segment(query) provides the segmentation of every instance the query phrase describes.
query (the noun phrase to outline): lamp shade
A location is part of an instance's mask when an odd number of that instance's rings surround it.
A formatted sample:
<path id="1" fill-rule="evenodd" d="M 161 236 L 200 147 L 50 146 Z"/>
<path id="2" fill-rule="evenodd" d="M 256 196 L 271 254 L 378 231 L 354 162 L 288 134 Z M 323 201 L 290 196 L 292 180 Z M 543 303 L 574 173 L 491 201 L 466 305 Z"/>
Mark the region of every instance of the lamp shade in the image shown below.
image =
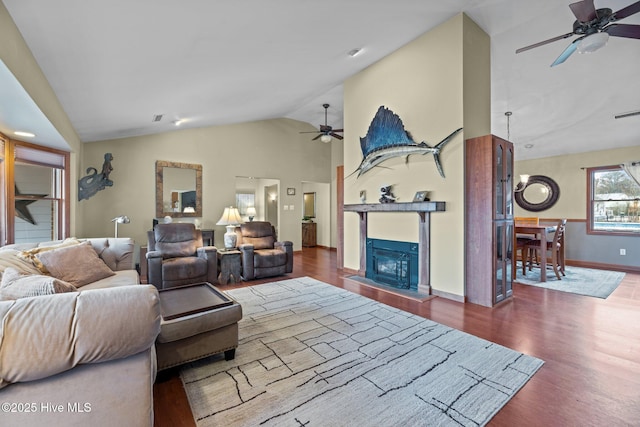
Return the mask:
<path id="1" fill-rule="evenodd" d="M 130 223 L 130 219 L 126 215 L 123 215 L 116 217 L 111 220 L 112 222 L 121 223 Z"/>
<path id="2" fill-rule="evenodd" d="M 115 228 L 115 238 L 119 237 L 118 236 L 118 224 L 126 224 L 130 223 L 130 221 L 129 217 L 125 215 L 121 215 L 112 219 L 111 221 L 114 222 Z"/>
<path id="3" fill-rule="evenodd" d="M 246 214 L 249 216 L 255 216 L 257 213 L 255 207 L 248 207 L 246 211 Z"/>
<path id="4" fill-rule="evenodd" d="M 220 219 L 215 225 L 221 225 L 225 226 L 230 225 L 237 225 L 243 222 L 241 217 L 237 208 L 231 206 L 229 207 L 225 207 L 224 211 Z"/>

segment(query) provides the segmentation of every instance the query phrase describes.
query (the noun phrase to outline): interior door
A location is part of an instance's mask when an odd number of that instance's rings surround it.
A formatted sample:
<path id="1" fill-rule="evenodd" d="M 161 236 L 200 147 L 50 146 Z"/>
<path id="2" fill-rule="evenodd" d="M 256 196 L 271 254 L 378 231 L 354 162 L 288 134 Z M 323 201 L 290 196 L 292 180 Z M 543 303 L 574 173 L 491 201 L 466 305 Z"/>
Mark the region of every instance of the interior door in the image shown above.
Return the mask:
<path id="1" fill-rule="evenodd" d="M 264 187 L 265 213 L 265 220 L 269 222 L 277 228 L 278 220 L 278 184 L 267 186 Z"/>

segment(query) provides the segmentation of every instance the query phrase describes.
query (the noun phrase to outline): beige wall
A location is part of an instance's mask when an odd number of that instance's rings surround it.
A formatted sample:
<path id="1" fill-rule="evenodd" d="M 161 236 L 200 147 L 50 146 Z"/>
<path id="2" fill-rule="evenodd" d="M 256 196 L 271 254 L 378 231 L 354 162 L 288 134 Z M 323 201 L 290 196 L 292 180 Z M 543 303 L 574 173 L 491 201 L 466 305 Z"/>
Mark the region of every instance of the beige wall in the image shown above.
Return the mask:
<path id="1" fill-rule="evenodd" d="M 72 185 L 78 181 L 79 156 L 82 152 L 82 144 L 52 89 L 4 5 L 1 1 L 0 4 L 0 58 L 44 114 L 68 144 L 72 153 L 70 157 L 71 187 L 71 235 L 76 234 L 76 226 L 80 219 L 76 216 L 77 196 L 77 185 Z"/>
<path id="2" fill-rule="evenodd" d="M 440 178 L 431 154 L 411 157 L 407 165 L 402 157 L 393 159 L 357 178 L 353 175 L 345 179 L 345 204 L 360 203 L 359 192 L 365 189 L 368 203 L 378 203 L 380 186 L 393 185 L 395 194 L 401 202 L 409 202 L 418 190 L 430 190 L 431 200 L 447 201 L 447 212 L 431 214 L 431 286 L 437 291 L 460 296 L 464 295 L 464 201 L 463 193 L 464 175 L 464 138 L 486 134 L 490 131 L 490 61 L 488 36 L 465 15 L 460 14 L 410 43 L 346 81 L 344 92 L 345 129 L 344 154 L 345 176 L 354 171 L 362 159 L 359 137 L 364 137 L 379 106 L 384 105 L 400 116 L 405 126 L 417 142 L 424 141 L 433 146 L 460 126 L 464 128 L 464 136 L 460 134 L 444 148 L 441 158 L 446 179 Z M 369 214 L 369 236 L 382 239 L 418 241 L 418 216 L 414 213 L 380 214 Z M 359 269 L 359 238 L 358 215 L 349 212 L 344 214 L 345 226 L 345 268 Z"/>
<path id="3" fill-rule="evenodd" d="M 560 188 L 560 196 L 558 202 L 550 209 L 535 214 L 542 218 L 553 218 L 586 219 L 587 199 L 586 189 L 587 180 L 586 171 L 581 168 L 614 165 L 633 160 L 640 160 L 640 145 L 633 147 L 590 152 L 531 160 L 519 161 L 515 161 L 515 177 L 521 174 L 542 175 L 550 177 L 557 182 Z M 531 212 L 525 211 L 516 204 L 515 216 L 530 216 Z M 515 156 L 517 160 L 517 151 Z"/>
<path id="4" fill-rule="evenodd" d="M 301 249 L 302 181 L 331 183 L 331 145 L 309 141 L 307 136 L 298 133 L 309 128 L 307 124 L 289 119 L 277 119 L 233 125 L 181 130 L 161 134 L 97 142 L 85 144 L 82 168 L 95 167 L 100 170 L 105 152 L 113 153 L 111 178 L 114 185 L 79 203 L 79 214 L 85 218 L 83 227 L 77 234 L 84 237 L 113 235 L 111 218 L 123 214 L 128 215 L 132 223 L 119 226 L 119 236 L 133 237 L 140 246 L 146 244 L 146 231 L 150 229 L 155 215 L 155 161 L 160 160 L 201 164 L 203 168 L 203 209 L 202 228 L 214 228 L 216 245 L 221 246 L 225 227 L 215 225 L 225 206 L 235 205 L 235 176 L 251 176 L 280 179 L 280 220 L 279 239 L 294 241 L 294 249 Z M 296 196 L 286 196 L 287 187 L 296 187 Z M 294 210 L 283 210 L 283 204 L 295 206 Z"/>

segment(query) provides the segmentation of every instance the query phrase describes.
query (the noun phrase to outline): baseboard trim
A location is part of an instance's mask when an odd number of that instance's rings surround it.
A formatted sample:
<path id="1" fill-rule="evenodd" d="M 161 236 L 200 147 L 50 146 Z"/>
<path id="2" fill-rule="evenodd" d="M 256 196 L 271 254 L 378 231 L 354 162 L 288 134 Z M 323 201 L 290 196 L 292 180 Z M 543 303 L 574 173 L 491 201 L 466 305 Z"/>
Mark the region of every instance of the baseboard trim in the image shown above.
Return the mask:
<path id="1" fill-rule="evenodd" d="M 466 297 L 464 296 L 438 290 L 431 287 L 431 293 L 432 295 L 440 297 L 457 302 L 464 303 L 466 302 Z"/>
<path id="2" fill-rule="evenodd" d="M 619 271 L 629 273 L 633 273 L 640 274 L 640 267 L 633 266 L 612 264 L 593 262 L 588 261 L 572 260 L 566 260 L 566 265 L 586 268 L 590 268 L 604 270 L 615 271 Z"/>
<path id="3" fill-rule="evenodd" d="M 347 268 L 343 268 L 341 269 L 345 277 L 347 276 L 356 275 L 360 275 L 360 274 L 358 270 Z M 364 276 L 364 274 L 363 274 L 360 276 Z"/>

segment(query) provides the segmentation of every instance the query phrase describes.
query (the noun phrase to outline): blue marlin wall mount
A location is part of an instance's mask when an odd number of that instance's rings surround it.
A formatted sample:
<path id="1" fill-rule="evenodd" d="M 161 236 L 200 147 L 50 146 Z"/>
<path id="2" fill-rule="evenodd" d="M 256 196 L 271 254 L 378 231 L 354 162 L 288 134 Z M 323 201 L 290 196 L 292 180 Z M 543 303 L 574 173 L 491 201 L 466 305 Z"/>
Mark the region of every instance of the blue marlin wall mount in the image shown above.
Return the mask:
<path id="1" fill-rule="evenodd" d="M 397 114 L 384 106 L 380 106 L 374 117 L 364 138 L 360 138 L 363 159 L 360 165 L 352 174 L 358 172 L 358 177 L 375 167 L 386 160 L 397 157 L 405 157 L 407 164 L 410 155 L 419 154 L 424 155 L 429 153 L 433 154 L 434 160 L 439 173 L 443 178 L 445 177 L 440 159 L 440 153 L 444 146 L 456 136 L 463 128 L 457 129 L 439 143 L 433 147 L 424 142 L 416 143 L 410 134 L 404 128 L 403 122 Z"/>

